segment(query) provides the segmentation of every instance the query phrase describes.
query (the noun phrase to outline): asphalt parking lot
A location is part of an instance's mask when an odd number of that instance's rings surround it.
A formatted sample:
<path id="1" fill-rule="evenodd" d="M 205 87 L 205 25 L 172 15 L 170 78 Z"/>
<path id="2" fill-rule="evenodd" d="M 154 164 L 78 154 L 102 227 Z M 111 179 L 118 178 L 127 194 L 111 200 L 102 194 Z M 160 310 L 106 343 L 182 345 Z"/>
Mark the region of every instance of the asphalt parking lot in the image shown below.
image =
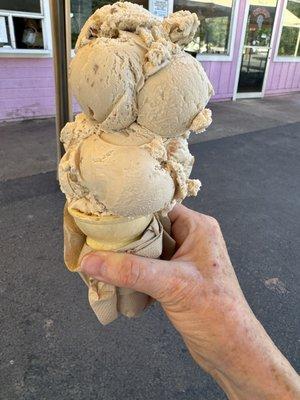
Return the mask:
<path id="1" fill-rule="evenodd" d="M 180 337 L 167 320 L 158 304 L 154 305 L 139 318 L 132 320 L 121 318 L 106 327 L 101 327 L 88 305 L 86 288 L 79 277 L 68 272 L 63 264 L 62 243 L 62 213 L 64 198 L 57 185 L 55 169 L 55 141 L 46 141 L 41 128 L 39 145 L 41 161 L 33 162 L 37 152 L 24 143 L 23 161 L 21 149 L 12 147 L 18 143 L 19 147 L 27 134 L 14 127 L 16 141 L 11 140 L 7 123 L 2 131 L 8 148 L 2 150 L 9 160 L 9 154 L 14 155 L 8 177 L 4 169 L 0 184 L 1 275 L 0 279 L 1 323 L 0 350 L 0 399 L 7 400 L 80 400 L 84 399 L 165 400 L 223 400 L 225 396 L 210 377 L 200 370 L 189 355 Z M 300 371 L 299 342 L 299 328 L 296 317 L 299 313 L 300 205 L 300 123 L 291 117 L 285 124 L 274 121 L 273 125 L 250 131 L 241 130 L 241 135 L 232 128 L 232 134 L 222 136 L 217 128 L 212 133 L 212 140 L 202 140 L 191 145 L 191 151 L 196 157 L 193 175 L 201 179 L 203 188 L 198 197 L 184 202 L 195 210 L 215 216 L 219 220 L 242 288 L 254 312 L 277 345 L 296 369 Z M 32 130 L 28 129 L 28 136 L 36 137 Z M 50 122 L 34 122 L 36 125 Z"/>

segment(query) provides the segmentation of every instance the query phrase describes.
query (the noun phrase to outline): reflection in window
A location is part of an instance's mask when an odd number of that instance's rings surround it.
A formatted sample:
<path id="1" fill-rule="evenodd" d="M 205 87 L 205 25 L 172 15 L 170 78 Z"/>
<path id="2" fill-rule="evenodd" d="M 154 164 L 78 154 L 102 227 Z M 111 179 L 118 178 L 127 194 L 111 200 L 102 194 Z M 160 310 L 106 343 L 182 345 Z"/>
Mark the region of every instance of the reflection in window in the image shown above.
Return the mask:
<path id="1" fill-rule="evenodd" d="M 71 21 L 72 43 L 72 48 L 75 48 L 76 41 L 81 29 L 85 22 L 89 17 L 95 11 L 105 5 L 112 4 L 116 1 L 98 0 L 71 0 L 71 14 L 72 16 Z M 136 3 L 143 6 L 144 8 L 148 9 L 148 0 L 139 0 L 135 1 L 131 1 L 132 3 Z"/>
<path id="2" fill-rule="evenodd" d="M 283 16 L 283 23 L 280 41 L 278 51 L 278 56 L 300 57 L 300 2 L 297 0 L 288 0 L 287 5 L 284 11 Z"/>
<path id="3" fill-rule="evenodd" d="M 203 0 L 199 1 L 191 0 L 174 0 L 174 11 L 187 10 L 196 13 L 200 21 L 200 27 L 196 33 L 193 41 L 188 46 L 186 50 L 193 53 L 210 54 L 229 54 L 229 45 L 230 29 L 232 21 L 232 16 L 233 0 Z"/>
<path id="4" fill-rule="evenodd" d="M 1 0 L 0 3 L 0 9 L 5 10 L 14 11 L 18 11 L 34 13 L 41 13 L 41 11 L 40 0 Z"/>
<path id="5" fill-rule="evenodd" d="M 19 49 L 44 49 L 41 21 L 40 19 L 35 19 L 19 17 L 13 17 L 13 23 L 14 27 L 16 48 Z"/>
<path id="6" fill-rule="evenodd" d="M 238 92 L 256 92 L 258 93 L 262 91 L 269 51 L 274 21 L 277 0 L 268 0 L 268 3 L 264 0 L 250 0 L 246 29 L 238 86 Z"/>

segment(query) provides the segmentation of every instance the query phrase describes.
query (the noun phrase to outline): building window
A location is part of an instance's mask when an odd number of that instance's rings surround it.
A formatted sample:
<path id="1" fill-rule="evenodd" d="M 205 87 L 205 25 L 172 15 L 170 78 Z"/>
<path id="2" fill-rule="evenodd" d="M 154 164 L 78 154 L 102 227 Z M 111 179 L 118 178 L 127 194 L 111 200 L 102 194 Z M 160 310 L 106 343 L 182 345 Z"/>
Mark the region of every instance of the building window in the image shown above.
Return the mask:
<path id="1" fill-rule="evenodd" d="M 6 0 L 0 0 L 0 52 L 12 52 L 25 51 L 45 50 L 47 47 L 44 39 L 45 35 L 44 30 L 44 18 L 42 3 L 40 0 Z"/>
<path id="2" fill-rule="evenodd" d="M 0 3 L 0 8 L 4 10 L 13 11 L 30 12 L 30 13 L 34 12 L 35 13 L 41 13 L 41 7 L 40 0 L 1 0 Z"/>
<path id="3" fill-rule="evenodd" d="M 75 48 L 76 41 L 82 27 L 87 19 L 99 8 L 107 4 L 112 4 L 116 1 L 98 0 L 71 0 L 71 21 L 72 43 L 72 48 Z M 143 6 L 144 8 L 148 9 L 148 0 L 141 0 L 133 1 L 130 2 L 136 3 Z"/>
<path id="4" fill-rule="evenodd" d="M 278 57 L 300 57 L 300 4 L 299 0 L 288 0 L 285 8 L 283 14 L 281 35 L 278 50 Z"/>
<path id="5" fill-rule="evenodd" d="M 233 10 L 233 0 L 204 0 L 200 1 L 190 0 L 174 0 L 174 11 L 187 10 L 196 13 L 200 21 L 200 25 L 198 30 L 195 35 L 194 40 L 188 46 L 186 50 L 193 53 L 199 53 L 205 55 L 229 55 L 230 51 L 230 40 Z"/>

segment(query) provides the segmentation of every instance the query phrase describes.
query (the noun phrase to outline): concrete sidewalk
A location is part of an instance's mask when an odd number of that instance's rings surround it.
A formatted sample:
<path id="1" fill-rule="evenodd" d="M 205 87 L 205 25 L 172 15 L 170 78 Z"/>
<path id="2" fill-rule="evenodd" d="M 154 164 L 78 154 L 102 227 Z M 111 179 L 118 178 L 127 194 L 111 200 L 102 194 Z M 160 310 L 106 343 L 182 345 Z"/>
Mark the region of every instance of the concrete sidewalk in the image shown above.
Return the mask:
<path id="1" fill-rule="evenodd" d="M 11 163 L 11 169 L 5 169 L 0 184 L 0 230 L 1 240 L 0 315 L 2 334 L 0 338 L 0 399 L 11 400 L 83 400 L 141 400 L 225 400 L 225 396 L 213 381 L 195 365 L 180 337 L 170 324 L 158 304 L 153 305 L 142 317 L 132 320 L 121 318 L 106 327 L 101 327 L 88 306 L 86 288 L 78 276 L 67 271 L 63 264 L 62 233 L 62 211 L 65 197 L 59 191 L 55 175 L 54 134 L 49 121 L 27 122 L 9 125 L 0 135 L 1 150 L 8 161 L 13 155 L 18 158 Z M 290 111 L 299 101 L 298 95 L 283 99 L 213 104 L 216 124 L 210 135 L 217 137 L 223 132 L 215 127 L 224 120 L 228 137 L 192 144 L 191 151 L 196 158 L 193 175 L 201 179 L 203 188 L 198 197 L 188 200 L 186 204 L 198 211 L 213 215 L 219 220 L 242 288 L 253 310 L 279 348 L 296 368 L 300 371 L 300 357 L 297 353 L 299 336 L 296 316 L 299 308 L 300 258 L 299 218 L 300 198 L 299 172 L 300 168 L 300 122 L 296 121 L 299 113 Z M 231 113 L 237 106 L 239 116 L 243 111 L 245 120 L 238 133 Z M 275 109 L 273 117 L 262 118 L 262 107 L 266 110 Z M 277 115 L 287 112 L 284 121 Z M 263 124 L 267 124 L 267 129 L 257 130 Z M 252 126 L 256 131 L 244 133 Z"/>

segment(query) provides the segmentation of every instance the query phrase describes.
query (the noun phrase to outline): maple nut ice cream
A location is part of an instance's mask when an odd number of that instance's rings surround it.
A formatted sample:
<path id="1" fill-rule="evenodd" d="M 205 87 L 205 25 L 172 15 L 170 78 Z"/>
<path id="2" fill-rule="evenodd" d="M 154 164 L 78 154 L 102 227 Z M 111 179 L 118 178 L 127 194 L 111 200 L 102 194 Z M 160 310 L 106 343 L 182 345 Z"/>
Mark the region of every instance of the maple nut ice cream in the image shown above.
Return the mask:
<path id="1" fill-rule="evenodd" d="M 197 133 L 204 131 L 211 122 L 211 112 L 205 107 L 214 91 L 200 63 L 181 48 L 191 41 L 199 25 L 196 15 L 186 11 L 177 12 L 161 21 L 139 5 L 125 2 L 105 6 L 98 10 L 87 20 L 77 40 L 75 56 L 70 65 L 70 82 L 72 90 L 83 111 L 74 121 L 67 124 L 61 132 L 61 138 L 66 150 L 59 167 L 59 178 L 61 187 L 67 198 L 68 206 L 89 215 L 111 215 L 133 217 L 152 214 L 159 211 L 169 211 L 176 202 L 180 202 L 187 196 L 196 195 L 200 187 L 200 182 L 189 178 L 194 160 L 189 151 L 187 139 L 191 130 Z"/>

